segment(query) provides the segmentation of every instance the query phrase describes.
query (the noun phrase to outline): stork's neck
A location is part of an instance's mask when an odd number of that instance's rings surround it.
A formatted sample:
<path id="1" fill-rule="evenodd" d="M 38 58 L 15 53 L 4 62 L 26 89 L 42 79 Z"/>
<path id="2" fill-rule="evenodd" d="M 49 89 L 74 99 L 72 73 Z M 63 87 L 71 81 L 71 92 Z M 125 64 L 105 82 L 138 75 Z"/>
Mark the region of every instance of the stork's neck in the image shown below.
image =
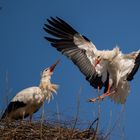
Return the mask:
<path id="1" fill-rule="evenodd" d="M 52 93 L 49 89 L 49 88 L 51 85 L 51 80 L 50 82 L 51 76 L 45 76 L 47 77 L 42 77 L 40 81 L 40 85 L 39 86 L 42 92 L 40 93 L 42 94 L 44 98 L 43 99 L 45 102 L 45 99 L 49 101 L 50 101 L 52 94 Z"/>
<path id="2" fill-rule="evenodd" d="M 49 76 L 41 78 L 40 85 L 39 86 L 41 90 L 43 95 L 44 95 L 44 99 L 47 98 L 45 99 L 49 101 L 48 102 L 50 101 L 53 95 L 53 91 L 54 93 L 58 93 L 56 91 L 58 87 L 58 85 L 52 84 L 50 80 L 51 78 L 52 77 L 47 77 Z"/>
<path id="3" fill-rule="evenodd" d="M 48 88 L 51 84 L 51 80 L 50 82 L 51 76 L 45 76 L 47 77 L 42 77 L 40 81 L 40 85 L 39 86 L 42 91 L 48 90 Z"/>

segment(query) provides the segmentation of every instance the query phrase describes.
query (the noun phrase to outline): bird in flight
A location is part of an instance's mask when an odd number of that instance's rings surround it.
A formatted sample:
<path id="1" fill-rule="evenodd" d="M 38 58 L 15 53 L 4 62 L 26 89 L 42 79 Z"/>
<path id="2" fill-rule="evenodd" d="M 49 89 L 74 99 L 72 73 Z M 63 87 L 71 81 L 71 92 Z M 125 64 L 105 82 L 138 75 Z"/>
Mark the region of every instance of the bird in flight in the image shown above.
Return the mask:
<path id="1" fill-rule="evenodd" d="M 58 17 L 54 18 L 52 17 L 49 19 L 47 19 L 47 24 L 44 25 L 44 30 L 49 34 L 53 36 L 54 37 L 45 37 L 45 39 L 51 43 L 51 45 L 63 54 L 73 61 L 73 62 L 85 76 L 87 81 L 89 81 L 90 85 L 94 87 L 96 89 L 100 89 L 104 88 L 104 93 L 100 96 L 96 97 L 98 98 L 89 99 L 90 102 L 94 102 L 97 100 L 103 99 L 107 96 L 108 96 L 117 103 L 125 104 L 126 98 L 129 92 L 129 85 L 128 81 L 131 81 L 136 73 L 140 65 L 140 51 L 133 52 L 129 54 L 123 54 L 118 47 L 113 48 L 115 49 L 109 50 L 98 50 L 94 44 L 86 37 L 78 32 L 71 26 L 65 21 Z"/>
<path id="2" fill-rule="evenodd" d="M 31 87 L 24 89 L 18 93 L 16 95 L 11 101 L 3 114 L 1 118 L 1 119 L 14 120 L 23 119 L 29 116 L 30 116 L 30 121 L 31 121 L 33 113 L 37 112 L 43 104 L 45 100 L 45 99 L 49 102 L 53 96 L 53 93 L 57 93 L 56 91 L 58 87 L 58 85 L 54 84 L 51 83 L 51 77 L 56 66 L 59 62 L 58 60 L 57 62 L 48 68 L 46 68 L 43 72 L 41 76 L 40 85 L 38 86 Z"/>

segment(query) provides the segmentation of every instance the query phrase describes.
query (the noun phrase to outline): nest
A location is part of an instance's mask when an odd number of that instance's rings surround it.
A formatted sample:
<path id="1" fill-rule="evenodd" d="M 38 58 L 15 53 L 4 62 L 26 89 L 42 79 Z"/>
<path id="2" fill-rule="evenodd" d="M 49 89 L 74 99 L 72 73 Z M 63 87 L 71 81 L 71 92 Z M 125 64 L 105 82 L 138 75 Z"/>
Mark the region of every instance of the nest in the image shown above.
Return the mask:
<path id="1" fill-rule="evenodd" d="M 0 124 L 0 140 L 103 140 L 103 136 L 101 135 L 97 135 L 94 129 L 92 128 L 85 130 L 80 130 L 73 128 L 66 127 L 59 124 L 54 124 L 43 122 L 43 123 L 39 121 L 30 122 L 28 121 L 12 121 L 14 122 L 1 121 Z"/>

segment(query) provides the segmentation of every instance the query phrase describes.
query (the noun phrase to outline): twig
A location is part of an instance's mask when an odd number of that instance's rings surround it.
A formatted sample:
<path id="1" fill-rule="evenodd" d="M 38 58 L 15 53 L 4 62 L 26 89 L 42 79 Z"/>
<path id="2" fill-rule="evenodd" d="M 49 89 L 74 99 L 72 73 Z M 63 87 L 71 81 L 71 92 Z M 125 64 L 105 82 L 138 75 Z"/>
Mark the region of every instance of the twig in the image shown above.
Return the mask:
<path id="1" fill-rule="evenodd" d="M 8 100 L 9 87 L 8 76 L 8 70 L 6 73 L 6 78 L 5 76 L 6 80 L 5 78 L 6 84 L 6 100 L 5 98 L 6 102 L 6 106 L 7 106 L 9 101 Z"/>
<path id="2" fill-rule="evenodd" d="M 78 119 L 80 107 L 80 94 L 82 90 L 81 86 L 77 95 L 77 110 L 75 119 L 74 124 L 72 129 L 72 133 L 71 133 L 70 138 L 70 140 L 73 135 L 73 133 L 75 129 Z"/>
<path id="3" fill-rule="evenodd" d="M 56 101 L 56 105 L 57 115 L 57 119 L 60 125 L 60 113 L 58 103 Z"/>
<path id="4" fill-rule="evenodd" d="M 42 129 L 43 131 L 43 127 L 44 117 L 44 101 L 42 107 L 41 122 L 40 135 L 40 139 L 42 140 L 43 136 Z"/>
<path id="5" fill-rule="evenodd" d="M 60 124 L 61 126 L 60 113 L 58 103 L 56 102 L 57 115 L 57 118 L 59 126 L 59 134 L 61 137 L 61 128 Z"/>
<path id="6" fill-rule="evenodd" d="M 80 107 L 80 94 L 82 90 L 82 88 L 80 86 L 79 93 L 77 95 L 77 109 L 76 116 L 73 128 L 73 131 L 75 129 L 78 119 Z"/>
<path id="7" fill-rule="evenodd" d="M 112 110 L 110 110 L 110 118 L 108 122 L 107 129 L 107 131 L 108 133 L 111 126 L 111 122 L 112 114 Z"/>
<path id="8" fill-rule="evenodd" d="M 106 140 L 111 134 L 116 127 L 118 123 L 120 120 L 121 116 L 124 111 L 124 109 L 119 113 L 117 114 L 119 114 L 118 118 L 111 129 L 110 130 L 105 136 L 103 139 L 104 140 Z"/>
<path id="9" fill-rule="evenodd" d="M 92 131 L 91 131 L 93 127 L 93 125 L 99 120 L 98 116 L 91 124 L 87 130 L 88 131 L 87 136 L 87 138 L 89 138 L 91 134 Z M 93 131 L 94 133 L 96 132 L 94 131 Z M 93 137 L 94 139 L 94 136 Z"/>
<path id="10" fill-rule="evenodd" d="M 98 118 L 97 116 L 98 119 L 96 125 L 94 134 L 92 138 L 92 140 L 96 140 L 96 138 L 98 130 L 100 117 L 101 112 L 100 109 L 100 100 L 98 100 Z M 98 96 L 101 96 L 99 95 L 100 93 L 100 89 L 98 87 Z"/>
<path id="11" fill-rule="evenodd" d="M 100 119 L 97 117 L 91 124 L 88 129 L 89 130 L 91 130 L 93 125 L 96 123 L 94 122 L 96 122 Z"/>

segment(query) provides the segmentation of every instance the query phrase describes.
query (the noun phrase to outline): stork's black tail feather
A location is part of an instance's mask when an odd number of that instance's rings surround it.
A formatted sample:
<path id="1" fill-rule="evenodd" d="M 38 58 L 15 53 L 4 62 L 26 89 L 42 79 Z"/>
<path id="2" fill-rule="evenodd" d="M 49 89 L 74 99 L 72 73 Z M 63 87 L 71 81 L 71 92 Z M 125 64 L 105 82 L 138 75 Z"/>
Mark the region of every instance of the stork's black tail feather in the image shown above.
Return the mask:
<path id="1" fill-rule="evenodd" d="M 14 102 L 10 102 L 8 106 L 4 112 L 1 118 L 1 119 L 5 119 L 12 111 L 18 109 L 18 108 L 26 106 L 26 104 L 22 102 L 16 101 Z"/>

